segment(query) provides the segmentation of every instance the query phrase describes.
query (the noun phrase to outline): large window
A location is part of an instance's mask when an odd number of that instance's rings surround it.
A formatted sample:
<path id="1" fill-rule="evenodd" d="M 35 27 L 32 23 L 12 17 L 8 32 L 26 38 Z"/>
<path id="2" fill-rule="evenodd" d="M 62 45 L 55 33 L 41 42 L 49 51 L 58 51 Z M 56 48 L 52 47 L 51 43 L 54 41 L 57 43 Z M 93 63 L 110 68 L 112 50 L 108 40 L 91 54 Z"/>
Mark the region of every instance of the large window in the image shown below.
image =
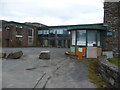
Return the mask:
<path id="1" fill-rule="evenodd" d="M 77 45 L 84 46 L 86 46 L 86 30 L 78 30 L 77 33 Z"/>
<path id="2" fill-rule="evenodd" d="M 72 45 L 75 45 L 76 37 L 76 32 L 74 31 L 72 31 Z"/>
<path id="3" fill-rule="evenodd" d="M 38 30 L 38 34 L 43 34 L 43 30 Z"/>
<path id="4" fill-rule="evenodd" d="M 32 36 L 32 30 L 29 30 L 29 36 Z"/>
<path id="5" fill-rule="evenodd" d="M 87 45 L 89 47 L 94 47 L 101 46 L 100 32 L 101 31 L 93 30 L 75 30 L 77 31 L 72 31 L 72 45 L 75 45 L 77 42 L 77 46 L 86 46 Z M 76 38 L 76 36 L 77 36 L 77 37 Z M 77 40 L 76 41 L 76 39 L 77 39 Z"/>
<path id="6" fill-rule="evenodd" d="M 49 34 L 49 30 L 44 30 L 44 32 L 43 30 L 44 34 Z"/>
<path id="7" fill-rule="evenodd" d="M 94 30 L 89 30 L 87 33 L 87 46 L 97 46 L 96 43 L 97 45 L 96 40 L 96 33 L 98 33 Z"/>
<path id="8" fill-rule="evenodd" d="M 53 30 L 50 30 L 50 34 L 55 34 L 55 30 L 51 29 Z"/>
<path id="9" fill-rule="evenodd" d="M 49 34 L 49 30 L 40 30 L 39 29 L 38 34 Z"/>

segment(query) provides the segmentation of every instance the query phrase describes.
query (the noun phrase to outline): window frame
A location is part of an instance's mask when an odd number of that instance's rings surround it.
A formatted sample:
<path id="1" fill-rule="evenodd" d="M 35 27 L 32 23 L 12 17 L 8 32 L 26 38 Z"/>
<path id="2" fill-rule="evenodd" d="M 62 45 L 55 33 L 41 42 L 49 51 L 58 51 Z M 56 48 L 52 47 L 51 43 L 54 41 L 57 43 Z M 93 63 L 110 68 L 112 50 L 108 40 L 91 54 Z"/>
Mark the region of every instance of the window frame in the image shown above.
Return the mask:
<path id="1" fill-rule="evenodd" d="M 88 30 L 77 30 L 76 33 L 77 38 L 76 36 L 76 42 L 77 46 L 85 47 L 87 43 L 86 44 L 87 38 L 86 39 L 87 31 Z M 78 31 L 83 32 L 81 31 L 85 31 L 85 39 L 84 37 L 85 41 L 84 40 L 85 44 L 83 45 L 78 44 Z"/>

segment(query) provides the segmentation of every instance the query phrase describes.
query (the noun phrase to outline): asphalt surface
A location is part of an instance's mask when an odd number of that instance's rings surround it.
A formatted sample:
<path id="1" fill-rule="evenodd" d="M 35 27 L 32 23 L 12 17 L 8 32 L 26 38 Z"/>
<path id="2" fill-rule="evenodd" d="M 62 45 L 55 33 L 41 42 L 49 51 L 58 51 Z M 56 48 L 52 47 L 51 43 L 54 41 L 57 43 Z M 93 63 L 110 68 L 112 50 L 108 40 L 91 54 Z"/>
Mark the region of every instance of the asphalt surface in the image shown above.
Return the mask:
<path id="1" fill-rule="evenodd" d="M 3 59 L 2 62 L 2 88 L 30 88 L 35 90 L 35 88 L 97 88 L 95 87 L 97 86 L 90 82 L 91 81 L 87 78 L 88 72 L 89 74 L 87 65 L 90 63 L 87 60 L 81 61 L 73 59 L 68 58 L 63 54 L 67 51 L 69 51 L 69 48 L 3 48 L 3 51 L 8 53 L 6 54 L 8 54 L 13 51 L 15 51 L 22 50 L 24 54 L 20 59 Z M 40 51 L 44 51 L 45 50 L 50 50 L 51 59 L 49 60 L 45 60 L 39 59 L 39 57 Z"/>

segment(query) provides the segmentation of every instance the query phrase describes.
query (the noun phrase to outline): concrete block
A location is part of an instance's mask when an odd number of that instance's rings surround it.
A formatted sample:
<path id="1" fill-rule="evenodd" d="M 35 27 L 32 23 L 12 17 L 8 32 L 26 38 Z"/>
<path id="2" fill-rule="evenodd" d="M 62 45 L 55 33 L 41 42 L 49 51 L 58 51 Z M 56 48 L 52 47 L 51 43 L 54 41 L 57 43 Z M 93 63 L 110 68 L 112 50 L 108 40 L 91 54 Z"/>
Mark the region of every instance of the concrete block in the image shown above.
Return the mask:
<path id="1" fill-rule="evenodd" d="M 39 59 L 50 59 L 50 51 L 41 51 L 40 56 L 39 54 Z"/>
<path id="2" fill-rule="evenodd" d="M 7 58 L 14 59 L 19 59 L 23 54 L 23 52 L 21 51 L 15 51 L 17 52 L 10 53 L 7 57 Z"/>

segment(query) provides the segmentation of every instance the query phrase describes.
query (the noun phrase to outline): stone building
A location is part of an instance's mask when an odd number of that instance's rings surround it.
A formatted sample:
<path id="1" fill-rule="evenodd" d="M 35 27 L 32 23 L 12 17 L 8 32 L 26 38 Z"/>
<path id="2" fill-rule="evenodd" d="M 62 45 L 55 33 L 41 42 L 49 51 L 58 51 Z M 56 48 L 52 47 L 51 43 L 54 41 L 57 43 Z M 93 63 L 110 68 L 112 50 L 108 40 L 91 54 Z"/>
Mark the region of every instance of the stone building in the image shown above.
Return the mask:
<path id="1" fill-rule="evenodd" d="M 105 36 L 104 41 L 104 50 L 106 50 L 111 51 L 109 50 L 113 51 L 114 57 L 118 57 L 119 56 L 120 58 L 120 51 L 119 53 L 120 49 L 119 50 L 120 42 L 120 1 L 118 2 L 106 2 L 108 1 L 104 2 L 104 22 L 105 26 L 107 26 L 106 38 Z"/>
<path id="2" fill-rule="evenodd" d="M 36 46 L 37 44 L 37 31 L 36 27 L 24 24 L 25 23 L 21 23 L 10 21 L 12 22 L 4 21 L 2 19 L 2 47 L 23 47 L 32 46 Z"/>

